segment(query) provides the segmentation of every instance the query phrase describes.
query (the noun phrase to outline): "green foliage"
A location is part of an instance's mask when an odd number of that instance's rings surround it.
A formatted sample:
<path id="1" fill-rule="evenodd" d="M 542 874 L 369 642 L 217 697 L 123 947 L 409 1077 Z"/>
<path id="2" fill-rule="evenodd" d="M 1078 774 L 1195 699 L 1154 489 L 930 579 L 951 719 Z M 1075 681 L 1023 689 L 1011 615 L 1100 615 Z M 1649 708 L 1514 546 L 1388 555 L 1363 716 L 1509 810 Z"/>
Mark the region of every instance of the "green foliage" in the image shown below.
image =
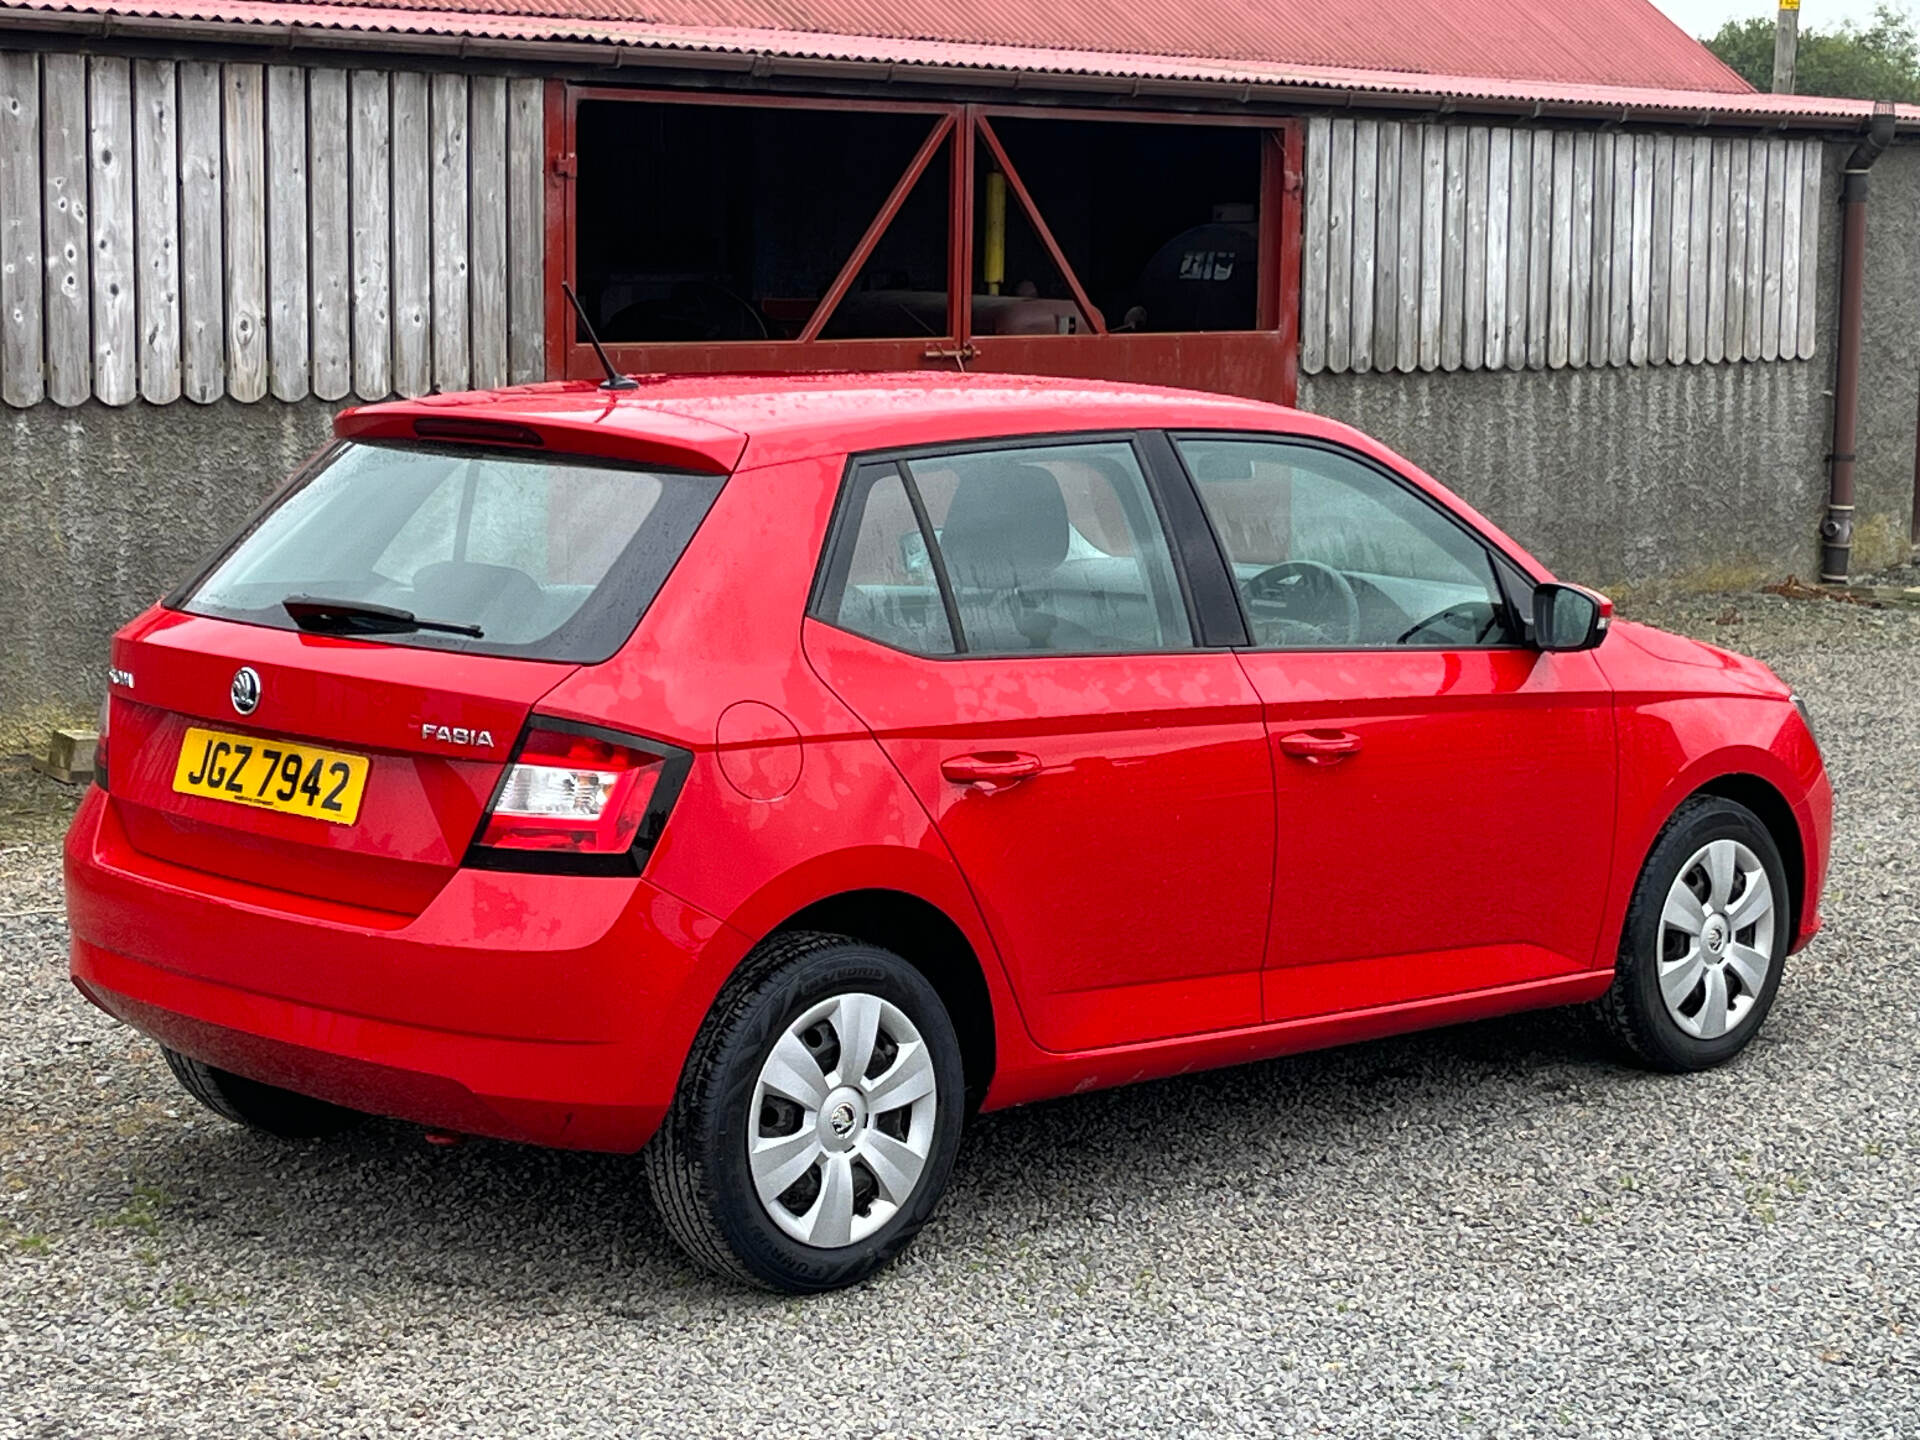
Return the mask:
<path id="1" fill-rule="evenodd" d="M 1799 94 L 1920 103 L 1920 39 L 1907 12 L 1884 3 L 1877 6 L 1873 23 L 1863 27 L 1847 21 L 1832 30 L 1802 29 L 1798 38 L 1794 88 Z M 1771 89 L 1775 21 L 1764 17 L 1725 23 L 1717 34 L 1702 41 L 1709 49 L 1760 91 Z"/>

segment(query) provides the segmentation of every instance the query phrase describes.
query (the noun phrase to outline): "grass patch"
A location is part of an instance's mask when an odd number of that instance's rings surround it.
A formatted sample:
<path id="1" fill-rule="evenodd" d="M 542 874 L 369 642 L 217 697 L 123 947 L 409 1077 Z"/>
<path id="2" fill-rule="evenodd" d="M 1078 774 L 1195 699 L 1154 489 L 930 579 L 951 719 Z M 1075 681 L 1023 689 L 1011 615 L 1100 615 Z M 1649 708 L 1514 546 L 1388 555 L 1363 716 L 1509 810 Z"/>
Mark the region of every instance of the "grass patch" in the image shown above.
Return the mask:
<path id="1" fill-rule="evenodd" d="M 130 1229 L 153 1240 L 159 1236 L 162 1212 L 173 1203 L 172 1197 L 161 1187 L 142 1182 L 134 1185 L 130 1198 L 120 1209 L 98 1222 L 103 1228 Z"/>

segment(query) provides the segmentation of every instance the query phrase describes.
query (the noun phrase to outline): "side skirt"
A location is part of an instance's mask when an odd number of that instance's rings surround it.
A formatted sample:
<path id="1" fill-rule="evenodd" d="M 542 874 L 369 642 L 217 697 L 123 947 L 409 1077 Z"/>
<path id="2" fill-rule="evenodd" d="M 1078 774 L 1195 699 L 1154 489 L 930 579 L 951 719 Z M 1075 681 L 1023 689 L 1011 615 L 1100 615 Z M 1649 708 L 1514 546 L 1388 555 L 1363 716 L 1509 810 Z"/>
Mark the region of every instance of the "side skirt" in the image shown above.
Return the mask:
<path id="1" fill-rule="evenodd" d="M 1186 1036 L 1070 1054 L 1029 1051 L 1016 1066 L 1006 1056 L 981 1109 L 988 1110 L 1187 1073 L 1260 1061 L 1281 1056 L 1535 1009 L 1582 1003 L 1600 997 L 1613 981 L 1610 969 L 1501 986 L 1453 995 L 1192 1036 Z"/>

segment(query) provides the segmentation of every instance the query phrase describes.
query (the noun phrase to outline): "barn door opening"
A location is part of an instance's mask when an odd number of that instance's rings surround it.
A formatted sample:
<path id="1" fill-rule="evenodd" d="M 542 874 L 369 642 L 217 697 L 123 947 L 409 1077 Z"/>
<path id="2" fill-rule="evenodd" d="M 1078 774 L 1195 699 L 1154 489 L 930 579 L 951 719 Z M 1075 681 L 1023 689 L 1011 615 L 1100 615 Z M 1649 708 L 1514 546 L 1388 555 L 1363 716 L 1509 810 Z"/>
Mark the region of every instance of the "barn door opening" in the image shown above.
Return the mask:
<path id="1" fill-rule="evenodd" d="M 1231 124 L 1175 117 L 1037 110 L 976 110 L 980 180 L 965 345 L 976 368 L 1142 381 L 1222 391 L 1292 404 L 1297 384 L 1298 145 L 1286 124 Z"/>
<path id="2" fill-rule="evenodd" d="M 1300 135 L 1293 122 L 1141 113 L 630 91 L 555 85 L 550 97 L 549 275 L 572 279 L 616 364 L 631 372 L 965 368 L 1157 382 L 1292 402 L 1297 369 Z M 581 378 L 598 372 L 574 318 L 549 306 L 551 372 Z"/>
<path id="3" fill-rule="evenodd" d="M 953 353 L 962 317 L 955 313 L 953 217 L 960 112 L 956 107 L 774 102 L 768 97 L 695 97 L 577 88 L 567 91 L 564 148 L 555 160 L 570 193 L 561 273 L 570 275 L 616 365 L 631 371 L 853 368 L 902 368 Z M 564 315 L 561 361 L 568 376 L 592 373 L 582 332 Z"/>

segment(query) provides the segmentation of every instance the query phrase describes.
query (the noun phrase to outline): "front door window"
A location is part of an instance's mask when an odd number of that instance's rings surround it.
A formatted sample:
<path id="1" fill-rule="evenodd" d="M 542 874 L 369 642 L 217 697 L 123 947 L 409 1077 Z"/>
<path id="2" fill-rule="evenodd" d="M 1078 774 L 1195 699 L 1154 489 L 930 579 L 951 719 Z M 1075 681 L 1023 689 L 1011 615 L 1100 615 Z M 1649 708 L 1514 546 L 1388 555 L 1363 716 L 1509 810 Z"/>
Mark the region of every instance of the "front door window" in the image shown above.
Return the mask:
<path id="1" fill-rule="evenodd" d="M 1360 458 L 1314 445 L 1223 437 L 1182 439 L 1178 445 L 1232 566 L 1253 642 L 1258 648 L 1453 648 L 1513 645 L 1520 641 L 1486 548 L 1450 517 Z"/>

